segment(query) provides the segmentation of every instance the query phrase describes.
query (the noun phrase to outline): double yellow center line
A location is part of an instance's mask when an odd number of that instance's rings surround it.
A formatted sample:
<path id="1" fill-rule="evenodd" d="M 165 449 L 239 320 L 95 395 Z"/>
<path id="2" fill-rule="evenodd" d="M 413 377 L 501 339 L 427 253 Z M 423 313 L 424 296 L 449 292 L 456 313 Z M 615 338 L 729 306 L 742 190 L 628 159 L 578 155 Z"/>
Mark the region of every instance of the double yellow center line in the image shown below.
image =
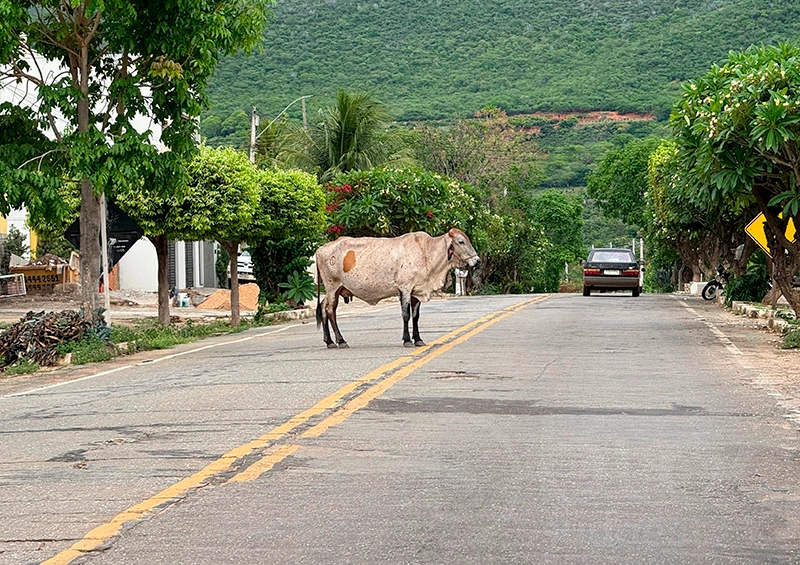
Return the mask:
<path id="1" fill-rule="evenodd" d="M 416 349 L 414 353 L 397 359 L 346 385 L 316 404 L 256 439 L 233 449 L 194 474 L 174 484 L 148 499 L 125 510 L 109 521 L 93 529 L 74 545 L 42 563 L 42 565 L 67 565 L 79 557 L 97 549 L 119 533 L 124 524 L 142 519 L 159 507 L 182 497 L 190 490 L 229 473 L 240 460 L 268 447 L 270 452 L 235 474 L 223 484 L 252 481 L 298 450 L 302 446 L 291 443 L 278 443 L 280 439 L 317 416 L 330 412 L 328 416 L 299 434 L 300 438 L 318 437 L 331 427 L 340 423 L 406 377 L 429 362 L 503 319 L 524 308 L 545 299 L 548 295 L 541 295 L 489 314 L 469 323 L 423 347 Z M 374 381 L 377 383 L 347 400 L 360 388 Z"/>

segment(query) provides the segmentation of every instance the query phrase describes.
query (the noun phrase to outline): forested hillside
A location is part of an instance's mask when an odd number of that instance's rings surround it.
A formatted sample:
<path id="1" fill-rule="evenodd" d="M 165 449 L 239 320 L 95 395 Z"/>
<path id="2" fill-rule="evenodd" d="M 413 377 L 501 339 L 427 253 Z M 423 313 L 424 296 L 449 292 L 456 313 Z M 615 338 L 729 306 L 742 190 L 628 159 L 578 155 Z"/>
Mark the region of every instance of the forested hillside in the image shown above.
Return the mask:
<path id="1" fill-rule="evenodd" d="M 329 103 L 337 89 L 366 90 L 385 102 L 397 120 L 412 120 L 470 115 L 483 106 L 496 105 L 511 113 L 536 111 L 609 110 L 652 112 L 664 118 L 679 92 L 679 83 L 700 74 L 730 51 L 754 44 L 800 39 L 800 3 L 789 0 L 523 0 L 278 0 L 274 19 L 266 30 L 263 52 L 250 58 L 236 57 L 223 61 L 214 78 L 211 93 L 212 109 L 202 122 L 205 136 L 233 141 L 248 127 L 247 114 L 254 103 L 262 113 L 274 115 L 298 96 L 312 94 L 316 103 Z"/>

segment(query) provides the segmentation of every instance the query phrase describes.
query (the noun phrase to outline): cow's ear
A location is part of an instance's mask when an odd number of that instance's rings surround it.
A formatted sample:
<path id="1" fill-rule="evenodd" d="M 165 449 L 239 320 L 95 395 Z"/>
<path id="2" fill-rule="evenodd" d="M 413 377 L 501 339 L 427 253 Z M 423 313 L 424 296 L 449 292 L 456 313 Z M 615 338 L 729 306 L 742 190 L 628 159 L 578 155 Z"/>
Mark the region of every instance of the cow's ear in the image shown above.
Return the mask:
<path id="1" fill-rule="evenodd" d="M 454 247 L 452 243 L 450 243 L 448 247 L 448 261 L 450 261 L 451 260 L 454 253 Z"/>

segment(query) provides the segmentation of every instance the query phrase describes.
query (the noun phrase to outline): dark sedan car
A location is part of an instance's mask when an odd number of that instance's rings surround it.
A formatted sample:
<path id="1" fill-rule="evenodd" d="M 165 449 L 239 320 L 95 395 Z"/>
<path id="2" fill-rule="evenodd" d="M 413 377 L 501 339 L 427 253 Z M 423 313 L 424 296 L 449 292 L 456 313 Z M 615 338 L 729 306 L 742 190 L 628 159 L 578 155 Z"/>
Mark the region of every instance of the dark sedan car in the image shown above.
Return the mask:
<path id="1" fill-rule="evenodd" d="M 590 253 L 588 258 L 583 265 L 584 282 L 583 295 L 588 297 L 592 290 L 610 291 L 615 290 L 631 290 L 634 297 L 639 296 L 641 290 L 640 283 L 640 265 L 637 261 L 633 252 L 628 249 L 606 248 L 594 248 Z"/>

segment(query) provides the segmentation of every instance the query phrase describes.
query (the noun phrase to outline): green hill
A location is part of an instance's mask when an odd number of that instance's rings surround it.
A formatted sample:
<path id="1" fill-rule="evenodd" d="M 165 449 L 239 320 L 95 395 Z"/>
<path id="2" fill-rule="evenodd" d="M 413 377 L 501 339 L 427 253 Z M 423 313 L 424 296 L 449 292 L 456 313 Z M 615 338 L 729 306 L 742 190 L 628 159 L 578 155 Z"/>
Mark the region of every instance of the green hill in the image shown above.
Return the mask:
<path id="1" fill-rule="evenodd" d="M 328 103 L 338 88 L 368 90 L 384 101 L 399 121 L 470 115 L 485 105 L 496 105 L 511 113 L 539 111 L 602 110 L 650 112 L 664 118 L 679 92 L 679 83 L 698 75 L 725 56 L 728 50 L 741 49 L 752 43 L 772 43 L 800 39 L 800 2 L 786 0 L 480 0 L 280 0 L 265 34 L 264 51 L 249 58 L 235 57 L 223 61 L 214 77 L 211 92 L 212 109 L 203 120 L 203 133 L 218 142 L 247 130 L 249 108 L 255 104 L 263 114 L 275 114 L 298 96 L 312 94 L 316 103 Z"/>

